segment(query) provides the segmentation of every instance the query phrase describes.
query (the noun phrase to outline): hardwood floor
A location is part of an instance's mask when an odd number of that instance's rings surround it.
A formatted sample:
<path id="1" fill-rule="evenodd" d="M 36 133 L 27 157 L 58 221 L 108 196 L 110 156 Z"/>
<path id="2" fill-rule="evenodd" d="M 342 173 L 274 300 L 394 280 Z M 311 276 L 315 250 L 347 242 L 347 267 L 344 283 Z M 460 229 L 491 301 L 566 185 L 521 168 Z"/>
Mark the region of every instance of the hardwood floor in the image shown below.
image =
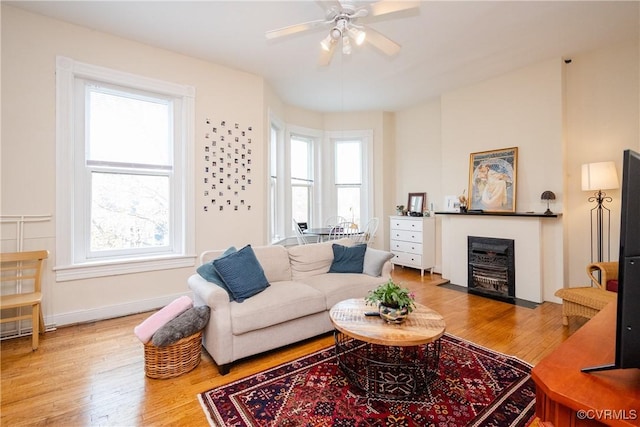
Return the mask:
<path id="1" fill-rule="evenodd" d="M 1 341 L 1 389 L 0 424 L 4 426 L 39 425 L 69 426 L 110 425 L 121 426 L 208 425 L 196 396 L 199 393 L 331 345 L 334 338 L 329 334 L 235 363 L 227 376 L 220 376 L 216 366 L 205 351 L 198 368 L 177 378 L 162 380 L 146 379 L 144 372 L 143 346 L 133 334 L 133 328 L 151 313 L 143 313 L 125 317 L 60 328 L 41 337 L 39 350 L 31 352 L 30 336 Z M 533 309 L 508 304 L 437 286 L 440 276 L 427 274 L 422 278 L 417 270 L 397 267 L 392 276 L 416 293 L 417 301 L 439 311 L 446 320 L 448 333 L 535 364 L 585 322 L 572 319 L 568 328 L 562 326 L 560 304 L 545 303 Z"/>

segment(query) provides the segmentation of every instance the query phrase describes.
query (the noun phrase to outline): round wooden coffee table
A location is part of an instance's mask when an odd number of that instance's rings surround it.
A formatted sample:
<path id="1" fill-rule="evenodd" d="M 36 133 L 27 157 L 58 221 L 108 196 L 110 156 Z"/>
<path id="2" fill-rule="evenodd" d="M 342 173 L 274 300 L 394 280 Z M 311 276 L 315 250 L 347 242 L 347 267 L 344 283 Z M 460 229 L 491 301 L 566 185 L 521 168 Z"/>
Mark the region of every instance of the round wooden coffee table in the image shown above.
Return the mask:
<path id="1" fill-rule="evenodd" d="M 376 316 L 364 316 L 365 312 L 375 311 L 375 307 L 366 304 L 365 299 L 350 299 L 337 303 L 330 311 L 330 318 L 336 330 L 334 331 L 336 353 L 338 364 L 350 381 L 368 394 L 385 398 L 400 399 L 412 396 L 428 385 L 431 378 L 437 373 L 440 349 L 440 337 L 444 334 L 446 326 L 442 315 L 419 303 L 403 324 L 391 324 Z"/>

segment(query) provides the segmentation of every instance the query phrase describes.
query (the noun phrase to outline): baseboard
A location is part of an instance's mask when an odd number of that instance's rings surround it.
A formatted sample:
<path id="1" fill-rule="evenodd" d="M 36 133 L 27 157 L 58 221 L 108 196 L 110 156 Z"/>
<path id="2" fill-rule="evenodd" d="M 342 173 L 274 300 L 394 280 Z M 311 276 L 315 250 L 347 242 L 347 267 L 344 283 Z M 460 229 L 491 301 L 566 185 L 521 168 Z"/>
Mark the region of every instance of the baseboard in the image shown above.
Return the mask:
<path id="1" fill-rule="evenodd" d="M 45 316 L 45 323 L 48 325 L 62 326 L 89 322 L 119 317 L 162 308 L 177 298 L 185 295 L 192 298 L 192 292 L 185 292 L 171 295 L 165 295 L 160 297 L 149 299 L 129 302 L 86 310 L 82 310 L 49 316 Z"/>

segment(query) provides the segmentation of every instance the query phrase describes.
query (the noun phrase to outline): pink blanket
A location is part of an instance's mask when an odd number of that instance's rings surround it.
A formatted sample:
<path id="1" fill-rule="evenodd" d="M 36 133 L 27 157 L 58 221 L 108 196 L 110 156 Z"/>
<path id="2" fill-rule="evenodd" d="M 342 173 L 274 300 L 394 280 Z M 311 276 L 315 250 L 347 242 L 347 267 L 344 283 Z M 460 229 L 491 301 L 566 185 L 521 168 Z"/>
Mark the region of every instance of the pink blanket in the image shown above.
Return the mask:
<path id="1" fill-rule="evenodd" d="M 171 320 L 175 318 L 187 310 L 193 307 L 193 301 L 187 296 L 182 296 L 173 301 L 169 304 L 143 321 L 143 322 L 134 328 L 135 335 L 144 343 L 149 342 L 155 332 Z"/>

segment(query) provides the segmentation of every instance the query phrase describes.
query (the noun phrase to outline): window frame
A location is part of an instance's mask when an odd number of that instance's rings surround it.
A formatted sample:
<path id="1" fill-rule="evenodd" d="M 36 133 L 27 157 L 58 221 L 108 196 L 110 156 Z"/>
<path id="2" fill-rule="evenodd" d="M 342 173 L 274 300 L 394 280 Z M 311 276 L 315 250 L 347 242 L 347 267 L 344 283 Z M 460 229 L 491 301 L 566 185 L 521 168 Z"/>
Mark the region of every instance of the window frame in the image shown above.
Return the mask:
<path id="1" fill-rule="evenodd" d="M 285 161 L 284 157 L 285 149 L 285 124 L 271 112 L 269 112 L 270 128 L 270 136 L 268 156 L 269 161 L 268 204 L 267 241 L 275 244 L 280 242 L 287 237 L 284 231 L 284 216 L 279 213 L 286 212 L 284 199 L 285 175 Z M 275 180 L 272 175 L 271 164 L 275 162 Z M 275 141 L 271 140 L 275 133 Z"/>
<path id="2" fill-rule="evenodd" d="M 56 281 L 62 281 L 193 266 L 195 262 L 194 155 L 194 134 L 195 88 L 136 75 L 76 61 L 59 55 L 56 59 L 56 225 Z M 172 231 L 170 249 L 156 252 L 88 258 L 86 248 L 89 236 L 85 221 L 83 227 L 77 228 L 78 220 L 91 213 L 87 211 L 87 199 L 90 204 L 90 178 L 86 175 L 89 168 L 85 164 L 85 147 L 84 122 L 76 116 L 77 98 L 80 87 L 84 88 L 83 80 L 116 86 L 133 92 L 140 91 L 171 99 L 174 103 L 174 122 L 173 169 L 171 173 L 170 196 Z"/>
<path id="3" fill-rule="evenodd" d="M 353 130 L 351 131 L 327 131 L 325 134 L 325 143 L 328 148 L 325 154 L 328 166 L 325 168 L 325 177 L 322 178 L 329 184 L 323 193 L 325 197 L 324 204 L 325 208 L 323 217 L 329 217 L 337 215 L 337 192 L 338 187 L 347 188 L 352 188 L 355 186 L 344 184 L 336 184 L 336 145 L 341 142 L 357 140 L 361 142 L 361 149 L 360 218 L 361 224 L 358 224 L 361 228 L 365 226 L 369 220 L 373 217 L 374 207 L 374 197 L 373 186 L 374 182 L 373 171 L 373 130 Z"/>
<path id="4" fill-rule="evenodd" d="M 322 164 L 321 157 L 323 141 L 323 132 L 319 130 L 292 125 L 287 125 L 286 131 L 284 156 L 285 172 L 284 199 L 285 209 L 284 235 L 288 237 L 295 236 L 292 219 L 292 184 L 291 169 L 290 165 L 291 161 L 291 140 L 293 136 L 310 140 L 312 142 L 311 163 L 313 178 L 313 184 L 310 191 L 310 209 L 308 223 L 313 224 L 315 218 L 319 218 L 322 204 L 320 196 L 322 188 Z"/>

